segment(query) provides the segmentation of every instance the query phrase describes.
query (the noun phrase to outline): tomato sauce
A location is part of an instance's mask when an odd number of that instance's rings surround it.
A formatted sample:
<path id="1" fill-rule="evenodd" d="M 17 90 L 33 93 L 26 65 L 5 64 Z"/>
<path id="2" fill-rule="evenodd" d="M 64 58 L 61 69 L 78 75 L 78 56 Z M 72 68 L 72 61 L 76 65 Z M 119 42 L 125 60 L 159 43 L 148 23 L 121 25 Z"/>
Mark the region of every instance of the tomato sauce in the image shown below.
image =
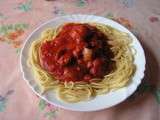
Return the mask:
<path id="1" fill-rule="evenodd" d="M 112 53 L 110 49 L 110 47 L 107 43 L 107 37 L 95 27 L 88 24 L 73 23 L 69 23 L 63 26 L 58 34 L 53 40 L 44 42 L 41 45 L 39 52 L 40 63 L 41 67 L 51 74 L 52 75 L 57 79 L 63 82 L 66 81 L 74 81 L 72 82 L 79 81 L 85 81 L 89 82 L 92 78 L 103 78 L 103 76 L 107 73 L 109 69 L 109 65 L 111 62 Z"/>

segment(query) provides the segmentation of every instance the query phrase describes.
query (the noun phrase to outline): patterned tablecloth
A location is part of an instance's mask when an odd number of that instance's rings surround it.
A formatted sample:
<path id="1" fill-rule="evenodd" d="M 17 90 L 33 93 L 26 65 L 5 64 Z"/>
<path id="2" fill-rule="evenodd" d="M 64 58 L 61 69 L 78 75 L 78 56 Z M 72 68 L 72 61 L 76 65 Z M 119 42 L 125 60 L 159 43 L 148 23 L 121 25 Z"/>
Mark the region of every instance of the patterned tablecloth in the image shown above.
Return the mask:
<path id="1" fill-rule="evenodd" d="M 160 78 L 160 0 L 0 0 L 0 120 L 160 120 L 160 85 L 158 89 Z M 122 24 L 128 28 L 138 37 L 144 48 L 146 56 L 147 62 L 146 66 L 145 77 L 142 83 L 136 92 L 124 102 L 114 107 L 100 111 L 94 112 L 75 112 L 62 109 L 51 105 L 46 102 L 35 95 L 23 79 L 20 71 L 19 62 L 19 54 L 26 37 L 37 27 L 46 21 L 55 17 L 68 14 L 77 14 L 75 13 L 89 14 L 93 14 L 106 17 L 115 20 Z"/>

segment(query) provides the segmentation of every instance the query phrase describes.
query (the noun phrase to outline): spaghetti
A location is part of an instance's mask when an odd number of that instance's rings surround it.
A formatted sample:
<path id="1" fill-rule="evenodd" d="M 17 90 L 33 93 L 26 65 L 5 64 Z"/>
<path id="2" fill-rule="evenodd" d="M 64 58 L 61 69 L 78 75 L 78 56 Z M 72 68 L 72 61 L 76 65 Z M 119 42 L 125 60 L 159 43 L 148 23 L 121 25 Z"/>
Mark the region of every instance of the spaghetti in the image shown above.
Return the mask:
<path id="1" fill-rule="evenodd" d="M 127 33 L 121 32 L 109 26 L 107 26 L 103 24 L 97 24 L 93 23 L 92 26 L 94 26 L 106 36 L 107 36 L 108 40 L 108 44 L 111 45 L 111 52 L 112 50 L 114 56 L 112 60 L 115 64 L 115 68 L 112 70 L 102 78 L 93 78 L 89 81 L 91 82 L 79 81 L 68 81 L 70 82 L 64 81 L 64 82 L 57 79 L 52 75 L 42 68 L 40 64 L 39 53 L 41 44 L 46 41 L 50 41 L 54 39 L 58 34 L 61 30 L 61 28 L 53 29 L 48 29 L 43 32 L 42 33 L 39 39 L 34 41 L 31 45 L 29 53 L 28 62 L 28 64 L 32 70 L 34 75 L 37 82 L 40 87 L 42 93 L 45 93 L 44 92 L 52 89 L 56 91 L 56 93 L 60 99 L 66 102 L 73 103 L 88 100 L 95 96 L 109 92 L 109 91 L 118 89 L 127 85 L 131 80 L 136 68 L 134 64 L 134 59 L 132 50 L 130 44 L 132 43 L 132 39 L 129 37 Z"/>

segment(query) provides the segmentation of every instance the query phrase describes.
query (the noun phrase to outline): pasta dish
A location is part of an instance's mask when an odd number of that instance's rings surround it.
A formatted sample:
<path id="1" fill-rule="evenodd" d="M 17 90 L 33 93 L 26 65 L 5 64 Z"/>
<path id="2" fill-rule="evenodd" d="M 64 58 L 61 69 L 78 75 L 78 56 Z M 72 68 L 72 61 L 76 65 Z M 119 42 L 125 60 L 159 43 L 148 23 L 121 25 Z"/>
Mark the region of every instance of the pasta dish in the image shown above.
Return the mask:
<path id="1" fill-rule="evenodd" d="M 92 99 L 98 95 L 104 94 L 110 91 L 118 89 L 127 85 L 131 82 L 132 76 L 134 75 L 136 68 L 134 62 L 134 54 L 131 46 L 132 40 L 128 35 L 128 34 L 115 29 L 107 25 L 95 23 L 67 23 L 56 28 L 49 28 L 43 31 L 38 39 L 32 42 L 29 52 L 28 59 L 28 64 L 33 72 L 36 81 L 40 87 L 42 94 L 49 90 L 54 90 L 58 98 L 66 102 L 72 103 L 79 102 Z"/>

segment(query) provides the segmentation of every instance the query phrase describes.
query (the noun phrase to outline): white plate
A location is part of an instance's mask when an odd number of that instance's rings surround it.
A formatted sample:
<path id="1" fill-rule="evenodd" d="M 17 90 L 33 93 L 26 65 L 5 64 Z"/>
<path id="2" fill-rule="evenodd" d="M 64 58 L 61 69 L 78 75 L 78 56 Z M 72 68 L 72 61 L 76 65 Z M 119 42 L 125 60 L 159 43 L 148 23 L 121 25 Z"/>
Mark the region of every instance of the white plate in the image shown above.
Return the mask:
<path id="1" fill-rule="evenodd" d="M 24 80 L 28 83 L 31 88 L 36 94 L 49 103 L 60 107 L 63 108 L 76 111 L 94 111 L 99 110 L 113 106 L 123 101 L 127 98 L 136 90 L 138 86 L 141 82 L 141 80 L 144 76 L 145 64 L 145 57 L 143 49 L 136 37 L 127 29 L 118 23 L 109 19 L 97 16 L 91 15 L 65 15 L 67 16 L 58 17 L 47 22 L 43 24 L 36 29 L 31 33 L 27 39 L 21 52 L 21 58 L 20 56 L 21 66 L 21 72 L 22 70 Z M 44 95 L 40 95 L 40 91 L 38 86 L 29 67 L 27 66 L 28 50 L 32 42 L 38 38 L 42 31 L 46 29 L 47 28 L 53 27 L 53 28 L 67 22 L 83 22 L 81 23 L 90 22 L 102 23 L 108 25 L 109 25 L 114 28 L 127 33 L 132 37 L 133 41 L 132 46 L 136 49 L 137 53 L 135 56 L 135 58 L 134 62 L 137 68 L 136 72 L 133 78 L 131 83 L 127 86 L 117 90 L 113 92 L 110 92 L 106 94 L 98 96 L 95 99 L 88 101 L 77 103 L 69 104 L 58 100 L 56 96 L 53 92 L 49 91 Z"/>

